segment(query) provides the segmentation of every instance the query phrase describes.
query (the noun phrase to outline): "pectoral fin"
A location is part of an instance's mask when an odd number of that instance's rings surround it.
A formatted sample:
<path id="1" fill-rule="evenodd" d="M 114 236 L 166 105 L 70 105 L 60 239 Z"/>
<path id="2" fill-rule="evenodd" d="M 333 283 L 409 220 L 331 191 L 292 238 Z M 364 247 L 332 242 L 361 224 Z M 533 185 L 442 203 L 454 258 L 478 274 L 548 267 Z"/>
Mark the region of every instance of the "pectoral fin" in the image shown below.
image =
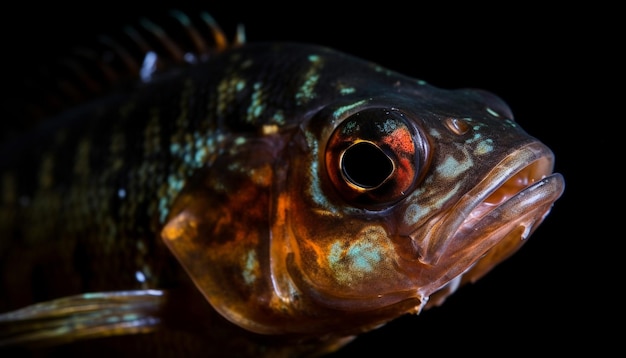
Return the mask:
<path id="1" fill-rule="evenodd" d="M 63 344 L 71 341 L 117 335 L 144 333 L 154 330 L 160 323 L 160 310 L 166 300 L 164 291 L 156 290 L 136 290 L 132 291 L 122 291 L 87 293 L 53 300 L 35 304 L 10 312 L 0 314 L 0 346 L 21 345 L 37 346 Z"/>

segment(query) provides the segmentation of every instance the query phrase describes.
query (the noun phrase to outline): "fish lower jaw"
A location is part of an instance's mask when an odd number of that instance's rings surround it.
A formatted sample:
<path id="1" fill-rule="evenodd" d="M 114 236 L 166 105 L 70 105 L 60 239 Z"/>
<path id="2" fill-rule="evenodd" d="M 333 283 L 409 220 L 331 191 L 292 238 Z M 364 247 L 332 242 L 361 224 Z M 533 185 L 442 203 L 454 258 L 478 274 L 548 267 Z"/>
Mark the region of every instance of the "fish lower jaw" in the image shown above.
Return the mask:
<path id="1" fill-rule="evenodd" d="M 419 261 L 430 267 L 429 281 L 434 282 L 431 287 L 434 293 L 458 276 L 463 276 L 462 281 L 475 281 L 499 263 L 518 250 L 550 211 L 553 204 L 561 195 L 564 189 L 564 179 L 559 173 L 552 173 L 553 155 L 544 145 L 533 143 L 510 154 L 475 187 L 444 213 L 431 221 L 431 228 L 423 238 L 412 237 Z"/>
<path id="2" fill-rule="evenodd" d="M 551 174 L 525 188 L 501 204 L 496 206 L 482 215 L 476 221 L 470 220 L 467 225 L 475 232 L 483 232 L 482 236 L 475 233 L 465 235 L 473 242 L 484 241 L 486 250 L 471 268 L 463 274 L 463 282 L 469 281 L 474 282 L 510 256 L 521 247 L 549 213 L 555 201 L 559 198 L 563 191 L 563 177 L 559 174 Z M 475 244 L 477 248 L 483 245 Z"/>

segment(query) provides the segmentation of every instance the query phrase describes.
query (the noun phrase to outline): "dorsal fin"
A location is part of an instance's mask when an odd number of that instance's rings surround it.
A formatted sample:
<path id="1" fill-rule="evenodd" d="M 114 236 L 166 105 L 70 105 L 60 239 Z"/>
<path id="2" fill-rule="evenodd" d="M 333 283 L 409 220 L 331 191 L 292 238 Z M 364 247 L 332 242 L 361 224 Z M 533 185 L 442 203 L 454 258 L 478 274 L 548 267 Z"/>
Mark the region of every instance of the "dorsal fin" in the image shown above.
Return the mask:
<path id="1" fill-rule="evenodd" d="M 175 66 L 184 66 L 204 61 L 227 49 L 241 45 L 245 42 L 243 27 L 239 26 L 232 41 L 229 41 L 217 22 L 206 11 L 189 16 L 181 11 L 173 10 L 157 22 L 146 18 L 139 19 L 137 24 L 124 27 L 116 33 L 95 37 L 89 46 L 75 47 L 69 54 L 33 71 L 20 84 L 21 88 L 15 89 L 6 103 L 11 106 L 3 106 L 7 117 L 18 119 L 16 127 L 6 129 L 5 134 L 24 131 L 33 127 L 46 117 L 54 115 L 66 109 L 101 95 L 114 88 L 146 78 L 142 73 L 145 59 L 148 54 L 156 59 L 154 71 L 161 72 Z M 0 140 L 6 140 L 9 135 L 3 135 Z"/>

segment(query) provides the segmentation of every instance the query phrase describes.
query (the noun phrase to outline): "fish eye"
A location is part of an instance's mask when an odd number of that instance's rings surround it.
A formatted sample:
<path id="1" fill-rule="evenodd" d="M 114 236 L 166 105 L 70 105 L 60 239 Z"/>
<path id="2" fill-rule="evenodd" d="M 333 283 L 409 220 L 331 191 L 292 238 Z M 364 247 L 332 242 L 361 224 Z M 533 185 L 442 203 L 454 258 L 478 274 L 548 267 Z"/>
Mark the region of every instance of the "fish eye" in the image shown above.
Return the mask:
<path id="1" fill-rule="evenodd" d="M 362 141 L 355 143 L 345 150 L 340 160 L 340 165 L 344 178 L 349 184 L 359 188 L 367 189 L 377 187 L 383 184 L 392 173 L 393 175 L 394 164 L 384 151 L 374 143 Z"/>
<path id="2" fill-rule="evenodd" d="M 408 122 L 403 113 L 385 108 L 369 108 L 351 115 L 341 122 L 330 136 L 325 153 L 326 170 L 334 187 L 344 199 L 356 205 L 374 209 L 398 201 L 409 193 L 417 181 L 421 158 L 420 145 L 415 127 Z"/>

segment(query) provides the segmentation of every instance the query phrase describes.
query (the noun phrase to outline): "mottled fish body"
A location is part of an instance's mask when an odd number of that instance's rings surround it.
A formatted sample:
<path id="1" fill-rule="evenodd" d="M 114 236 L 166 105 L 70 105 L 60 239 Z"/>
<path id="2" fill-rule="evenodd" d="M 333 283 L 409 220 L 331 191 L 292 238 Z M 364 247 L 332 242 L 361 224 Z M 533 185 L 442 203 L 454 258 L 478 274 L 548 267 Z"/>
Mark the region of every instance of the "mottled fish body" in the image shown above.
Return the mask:
<path id="1" fill-rule="evenodd" d="M 241 356 L 291 356 L 333 352 L 355 336 L 401 316 L 440 304 L 461 284 L 476 280 L 517 250 L 545 217 L 564 189 L 563 177 L 552 172 L 555 158 L 549 148 L 520 128 L 506 104 L 490 92 L 472 89 L 445 90 L 326 47 L 294 43 L 253 43 L 219 47 L 205 60 L 152 73 L 119 91 L 46 119 L 42 128 L 4 145 L 0 165 L 0 312 L 0 349 L 19 351 L 35 347 L 54 353 L 93 349 L 91 338 L 106 347 L 104 354 L 133 354 L 138 351 L 196 355 L 210 351 L 219 356 L 239 350 Z"/>

